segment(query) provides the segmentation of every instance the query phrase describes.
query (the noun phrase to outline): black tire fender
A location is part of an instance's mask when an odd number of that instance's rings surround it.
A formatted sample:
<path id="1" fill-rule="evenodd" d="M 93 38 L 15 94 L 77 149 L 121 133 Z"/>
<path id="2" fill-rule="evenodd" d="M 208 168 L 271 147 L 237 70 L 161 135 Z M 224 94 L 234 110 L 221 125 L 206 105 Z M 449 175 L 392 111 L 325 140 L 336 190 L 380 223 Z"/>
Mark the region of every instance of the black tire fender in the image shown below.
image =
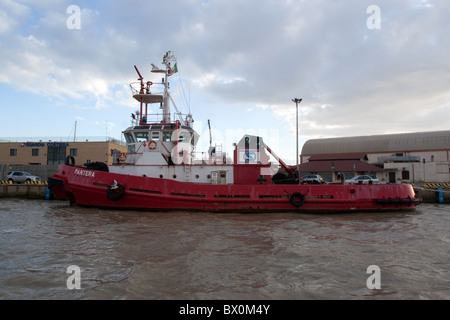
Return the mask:
<path id="1" fill-rule="evenodd" d="M 298 192 L 294 192 L 296 193 L 291 194 L 289 198 L 289 200 L 294 206 L 299 207 L 305 202 L 305 196 L 302 194 Z"/>
<path id="2" fill-rule="evenodd" d="M 109 199 L 113 201 L 117 201 L 121 199 L 123 196 L 125 192 L 125 190 L 123 186 L 119 184 L 117 184 L 117 187 L 109 186 L 107 190 L 107 195 Z"/>
<path id="3" fill-rule="evenodd" d="M 75 158 L 71 155 L 67 156 L 66 159 L 65 164 L 71 166 L 75 166 Z"/>

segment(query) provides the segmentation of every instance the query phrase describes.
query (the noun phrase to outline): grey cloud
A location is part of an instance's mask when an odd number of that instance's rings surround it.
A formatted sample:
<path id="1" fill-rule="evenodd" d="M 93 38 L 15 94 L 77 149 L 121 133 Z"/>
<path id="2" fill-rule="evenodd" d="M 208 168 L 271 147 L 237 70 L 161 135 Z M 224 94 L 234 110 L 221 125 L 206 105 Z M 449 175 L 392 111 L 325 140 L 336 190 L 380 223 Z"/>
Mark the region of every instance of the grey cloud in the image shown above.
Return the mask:
<path id="1" fill-rule="evenodd" d="M 164 52 L 173 49 L 178 57 L 180 70 L 188 70 L 193 85 L 203 83 L 201 89 L 218 100 L 233 104 L 270 105 L 275 115 L 291 107 L 290 98 L 303 97 L 302 105 L 309 110 L 303 124 L 305 133 L 313 135 L 346 135 L 357 130 L 378 133 L 389 131 L 425 130 L 435 116 L 441 114 L 449 119 L 448 97 L 450 41 L 447 13 L 450 7 L 445 1 L 398 1 L 376 1 L 381 10 L 381 30 L 369 30 L 365 23 L 369 16 L 365 11 L 372 1 L 244 1 L 230 0 L 212 1 L 186 0 L 150 2 L 149 1 L 97 1 L 82 9 L 82 29 L 71 31 L 65 27 L 67 1 L 49 1 L 47 6 L 39 6 L 40 16 L 26 30 L 29 34 L 10 33 L 0 39 L 1 46 L 8 49 L 0 54 L 2 61 L 16 69 L 25 70 L 24 54 L 37 57 L 48 64 L 46 72 L 38 68 L 29 70 L 34 76 L 29 84 L 51 86 L 56 83 L 65 88 L 60 94 L 68 94 L 68 88 L 77 95 L 92 94 L 101 87 L 107 91 L 135 78 L 132 63 L 149 72 L 151 62 L 159 64 Z M 23 79 L 10 74 L 2 74 L 0 80 L 19 86 Z M 449 123 L 438 119 L 434 129 L 443 129 Z M 24 1 L 21 6 L 35 7 L 31 1 Z M 27 43 L 28 35 L 33 35 L 34 43 Z M 419 121 L 415 115 L 426 117 L 428 121 Z M 23 21 L 23 10 L 17 21 Z M 87 78 L 91 85 L 81 84 Z M 40 83 L 36 80 L 42 76 L 44 80 Z M 72 81 L 66 78 L 69 71 Z M 206 73 L 211 76 L 204 82 Z M 424 114 L 424 108 L 430 111 Z"/>

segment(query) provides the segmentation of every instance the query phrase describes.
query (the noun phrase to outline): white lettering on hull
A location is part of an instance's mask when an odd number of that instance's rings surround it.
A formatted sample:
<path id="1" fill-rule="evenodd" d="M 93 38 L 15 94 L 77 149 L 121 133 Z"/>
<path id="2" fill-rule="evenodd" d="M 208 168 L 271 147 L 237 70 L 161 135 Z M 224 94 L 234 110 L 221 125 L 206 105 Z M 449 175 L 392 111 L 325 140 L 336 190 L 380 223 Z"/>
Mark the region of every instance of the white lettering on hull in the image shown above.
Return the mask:
<path id="1" fill-rule="evenodd" d="M 95 176 L 95 172 L 91 171 L 75 169 L 74 174 L 77 175 L 81 176 L 90 177 L 94 178 Z"/>

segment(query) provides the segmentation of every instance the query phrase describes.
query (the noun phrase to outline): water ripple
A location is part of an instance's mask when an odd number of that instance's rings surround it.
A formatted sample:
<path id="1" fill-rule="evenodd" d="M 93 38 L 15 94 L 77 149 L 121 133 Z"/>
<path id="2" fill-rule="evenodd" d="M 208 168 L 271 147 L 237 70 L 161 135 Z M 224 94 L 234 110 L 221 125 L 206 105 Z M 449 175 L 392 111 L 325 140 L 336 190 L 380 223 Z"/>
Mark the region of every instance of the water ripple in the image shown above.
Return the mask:
<path id="1" fill-rule="evenodd" d="M 67 205 L 63 202 L 53 201 L 0 199 L 0 299 L 289 299 L 450 299 L 449 235 L 450 206 L 423 204 L 416 213 L 348 214 L 226 214 L 194 213 L 183 212 L 155 213 L 93 209 Z M 78 265 L 81 271 L 81 290 L 68 290 L 66 283 L 70 274 L 66 272 L 69 265 Z M 371 265 L 378 265 L 381 271 L 381 289 L 369 289 L 365 284 L 369 276 L 366 269 Z"/>

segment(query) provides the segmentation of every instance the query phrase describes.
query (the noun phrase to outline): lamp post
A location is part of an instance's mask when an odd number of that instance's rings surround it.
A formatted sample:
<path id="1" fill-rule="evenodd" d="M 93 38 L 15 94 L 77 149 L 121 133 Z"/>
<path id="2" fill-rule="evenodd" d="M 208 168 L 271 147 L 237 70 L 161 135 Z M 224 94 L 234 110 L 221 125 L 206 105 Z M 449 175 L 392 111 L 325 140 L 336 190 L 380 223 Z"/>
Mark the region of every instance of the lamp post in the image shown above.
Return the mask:
<path id="1" fill-rule="evenodd" d="M 297 174 L 299 175 L 298 178 L 299 183 L 300 183 L 300 179 L 299 164 L 299 150 L 298 135 L 299 137 L 298 128 L 298 104 L 303 100 L 301 99 L 295 98 L 291 100 L 296 103 L 296 162 Z"/>
<path id="2" fill-rule="evenodd" d="M 332 182 L 334 182 L 335 172 L 335 164 L 333 161 L 331 166 L 332 172 L 332 180 L 331 178 Z"/>

